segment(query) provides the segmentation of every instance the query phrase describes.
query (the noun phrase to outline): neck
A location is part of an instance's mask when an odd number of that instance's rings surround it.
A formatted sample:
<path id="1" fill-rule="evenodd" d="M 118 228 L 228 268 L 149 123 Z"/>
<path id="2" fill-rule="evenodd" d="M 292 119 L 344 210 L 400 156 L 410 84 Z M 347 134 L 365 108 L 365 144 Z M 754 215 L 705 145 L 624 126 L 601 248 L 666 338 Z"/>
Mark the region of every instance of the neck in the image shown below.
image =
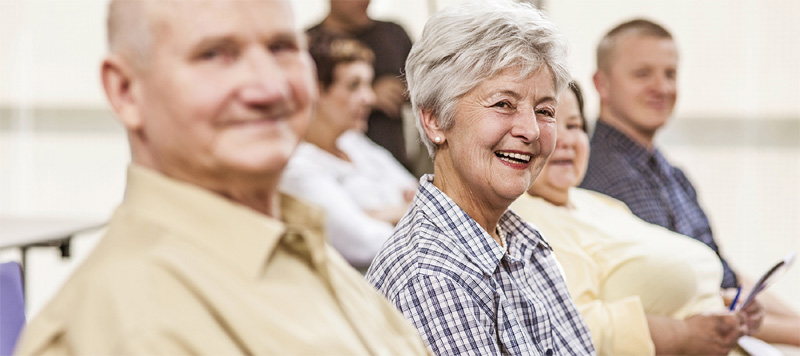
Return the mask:
<path id="1" fill-rule="evenodd" d="M 329 15 L 322 21 L 322 26 L 328 30 L 339 33 L 352 34 L 365 27 L 371 24 L 373 20 L 366 18 L 365 20 L 356 22 L 349 20 L 345 19 L 341 19 L 334 16 Z"/>
<path id="2" fill-rule="evenodd" d="M 325 151 L 335 156 L 348 160 L 347 156 L 337 147 L 337 139 L 346 131 L 332 128 L 327 125 L 322 124 L 324 120 L 316 120 L 315 124 L 310 125 L 305 137 L 306 142 L 313 144 Z"/>
<path id="3" fill-rule="evenodd" d="M 650 151 L 652 151 L 654 147 L 654 140 L 655 132 L 649 132 L 635 128 L 618 117 L 605 107 L 601 106 L 600 116 L 600 120 L 618 130 L 638 144 Z"/>
<path id="4" fill-rule="evenodd" d="M 433 185 L 443 192 L 451 199 L 474 220 L 497 242 L 502 245 L 499 235 L 497 233 L 496 228 L 502 215 L 506 210 L 510 202 L 504 206 L 494 206 L 485 199 L 474 194 L 474 190 L 465 187 L 464 182 L 453 178 L 449 175 L 442 172 L 452 172 L 452 168 L 447 168 L 448 164 L 437 158 L 434 163 L 434 178 Z"/>
<path id="5" fill-rule="evenodd" d="M 261 190 L 237 191 L 233 191 L 217 192 L 221 195 L 235 202 L 239 203 L 265 215 L 281 221 L 280 206 L 280 197 L 276 189 L 259 189 Z"/>
<path id="6" fill-rule="evenodd" d="M 564 207 L 569 207 L 569 190 L 562 190 L 551 188 L 541 188 L 532 186 L 528 193 L 530 196 L 540 197 L 552 205 Z"/>

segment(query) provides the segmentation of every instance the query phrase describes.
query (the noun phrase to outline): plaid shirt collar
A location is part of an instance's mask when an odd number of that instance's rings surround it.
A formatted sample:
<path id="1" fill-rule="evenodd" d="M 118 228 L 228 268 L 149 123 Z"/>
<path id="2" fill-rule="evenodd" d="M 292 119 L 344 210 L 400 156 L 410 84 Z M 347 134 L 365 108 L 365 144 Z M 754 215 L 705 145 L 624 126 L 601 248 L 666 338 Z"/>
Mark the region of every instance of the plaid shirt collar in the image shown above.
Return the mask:
<path id="1" fill-rule="evenodd" d="M 508 210 L 501 216 L 498 224 L 505 234 L 508 252 L 493 240 L 491 236 L 473 219 L 450 198 L 443 192 L 433 185 L 433 175 L 427 174 L 420 179 L 420 186 L 416 204 L 421 207 L 429 219 L 442 230 L 443 237 L 452 241 L 455 246 L 461 246 L 465 249 L 465 253 L 480 269 L 485 275 L 492 275 L 506 254 L 513 260 L 520 260 L 524 257 L 519 253 L 524 245 L 540 246 L 552 250 L 536 230 L 526 223 L 514 211 Z"/>

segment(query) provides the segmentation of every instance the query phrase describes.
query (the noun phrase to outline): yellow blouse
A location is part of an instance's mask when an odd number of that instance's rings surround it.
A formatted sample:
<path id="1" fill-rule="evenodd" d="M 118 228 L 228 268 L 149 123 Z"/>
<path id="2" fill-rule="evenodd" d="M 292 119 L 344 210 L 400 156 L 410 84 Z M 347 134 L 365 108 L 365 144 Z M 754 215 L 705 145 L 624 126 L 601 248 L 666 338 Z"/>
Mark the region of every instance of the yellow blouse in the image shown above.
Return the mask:
<path id="1" fill-rule="evenodd" d="M 646 314 L 666 316 L 681 319 L 700 312 L 721 310 L 725 307 L 719 293 L 719 287 L 722 276 L 722 267 L 715 253 L 701 242 L 646 222 L 636 217 L 622 202 L 601 194 L 574 187 L 570 192 L 570 208 L 553 205 L 541 198 L 525 194 L 510 206 L 525 220 L 537 226 L 554 250 L 557 258 L 563 267 L 570 292 L 591 331 L 598 354 L 617 355 L 651 355 L 655 352 L 647 324 Z"/>

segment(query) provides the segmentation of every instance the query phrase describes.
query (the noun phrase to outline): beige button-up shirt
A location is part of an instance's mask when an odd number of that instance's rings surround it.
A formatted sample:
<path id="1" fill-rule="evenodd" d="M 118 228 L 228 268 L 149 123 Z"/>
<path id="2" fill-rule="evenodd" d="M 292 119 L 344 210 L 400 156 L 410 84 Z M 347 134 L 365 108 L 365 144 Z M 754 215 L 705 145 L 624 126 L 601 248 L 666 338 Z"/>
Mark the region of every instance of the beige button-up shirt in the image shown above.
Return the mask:
<path id="1" fill-rule="evenodd" d="M 324 241 L 321 213 L 287 196 L 281 196 L 282 223 L 200 188 L 173 180 L 145 168 L 130 166 L 125 198 L 110 222 L 106 236 L 50 303 L 25 329 L 18 350 L 18 354 L 175 354 L 380 355 L 387 354 L 408 355 L 428 353 L 415 329 Z"/>

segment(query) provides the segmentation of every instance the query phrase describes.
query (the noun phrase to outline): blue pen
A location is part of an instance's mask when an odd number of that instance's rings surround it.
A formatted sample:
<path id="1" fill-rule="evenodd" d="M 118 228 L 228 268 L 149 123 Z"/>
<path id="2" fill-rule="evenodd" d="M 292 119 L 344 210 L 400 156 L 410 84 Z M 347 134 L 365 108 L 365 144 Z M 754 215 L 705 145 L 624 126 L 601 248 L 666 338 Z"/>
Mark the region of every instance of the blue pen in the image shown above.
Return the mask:
<path id="1" fill-rule="evenodd" d="M 737 289 L 737 292 L 729 308 L 730 311 L 734 311 L 742 289 L 742 287 L 740 284 Z"/>

